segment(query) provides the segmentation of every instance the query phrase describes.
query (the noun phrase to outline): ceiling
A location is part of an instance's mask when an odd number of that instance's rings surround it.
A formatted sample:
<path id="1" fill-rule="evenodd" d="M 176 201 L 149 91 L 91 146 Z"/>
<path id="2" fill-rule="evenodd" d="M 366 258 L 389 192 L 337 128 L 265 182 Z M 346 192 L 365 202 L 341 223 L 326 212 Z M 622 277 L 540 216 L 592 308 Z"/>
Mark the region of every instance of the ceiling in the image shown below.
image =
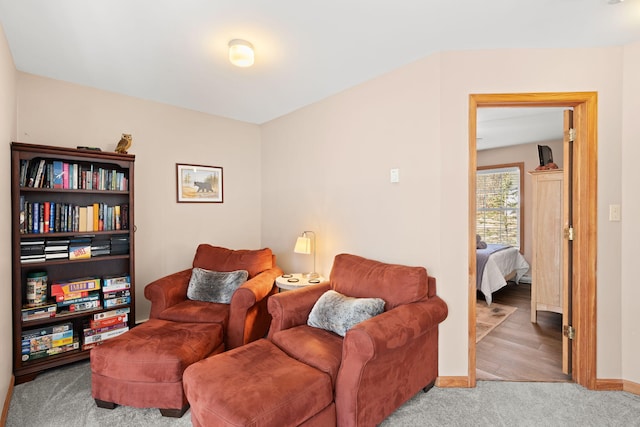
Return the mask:
<path id="1" fill-rule="evenodd" d="M 0 17 L 17 69 L 25 72 L 257 124 L 266 122 L 399 67 L 440 51 L 505 48 L 573 48 L 621 45 L 640 40 L 640 0 L 630 0 L 612 5 L 606 0 L 368 0 L 54 0 L 0 0 Z M 227 61 L 227 43 L 236 38 L 248 40 L 255 46 L 256 64 L 250 68 L 236 68 Z"/>

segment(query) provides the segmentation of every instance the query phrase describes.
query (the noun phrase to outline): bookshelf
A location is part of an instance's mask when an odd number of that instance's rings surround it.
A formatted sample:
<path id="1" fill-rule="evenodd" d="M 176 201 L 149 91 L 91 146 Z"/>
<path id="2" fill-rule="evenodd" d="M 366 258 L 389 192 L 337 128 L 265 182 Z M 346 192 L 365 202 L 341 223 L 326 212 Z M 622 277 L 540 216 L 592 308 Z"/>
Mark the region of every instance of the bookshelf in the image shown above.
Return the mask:
<path id="1" fill-rule="evenodd" d="M 12 142 L 11 147 L 12 264 L 13 364 L 16 384 L 30 381 L 43 371 L 88 358 L 92 344 L 135 326 L 134 243 L 134 155 Z M 102 319 L 110 316 L 114 318 L 109 321 Z"/>

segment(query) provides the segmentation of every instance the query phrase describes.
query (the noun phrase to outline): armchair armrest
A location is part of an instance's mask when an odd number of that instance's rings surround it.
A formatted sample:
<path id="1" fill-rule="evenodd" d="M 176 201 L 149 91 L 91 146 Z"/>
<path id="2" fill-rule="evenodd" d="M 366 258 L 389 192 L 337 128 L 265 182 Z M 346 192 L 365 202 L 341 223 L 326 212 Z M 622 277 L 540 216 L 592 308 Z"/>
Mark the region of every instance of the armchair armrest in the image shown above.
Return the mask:
<path id="1" fill-rule="evenodd" d="M 447 317 L 448 311 L 446 304 L 436 295 L 425 300 L 400 306 L 358 324 L 348 331 L 343 342 L 342 362 L 336 381 L 336 411 L 338 415 L 338 425 L 375 425 L 420 390 L 437 379 L 438 370 L 438 325 Z M 385 392 L 392 389 L 393 393 Z M 383 383 L 384 391 L 380 388 Z"/>
<path id="2" fill-rule="evenodd" d="M 345 345 L 353 341 L 355 350 L 369 359 L 374 358 L 387 351 L 406 346 L 408 342 L 426 333 L 446 319 L 448 312 L 446 304 L 438 297 L 432 297 L 427 300 L 400 306 L 358 324 L 348 331 L 345 337 Z"/>
<path id="3" fill-rule="evenodd" d="M 188 285 L 191 275 L 191 268 L 166 276 L 148 284 L 144 289 L 144 295 L 151 303 L 150 318 L 157 318 L 162 311 L 186 299 Z"/>
<path id="4" fill-rule="evenodd" d="M 275 266 L 258 274 L 241 285 L 234 293 L 231 299 L 229 313 L 229 320 L 226 339 L 228 349 L 232 349 L 264 336 L 269 325 L 270 319 L 266 310 L 267 298 L 275 292 L 275 279 L 284 272 L 279 267 Z"/>
<path id="5" fill-rule="evenodd" d="M 274 333 L 279 331 L 300 325 L 306 324 L 309 314 L 315 303 L 321 295 L 330 289 L 330 285 L 328 281 L 316 285 L 312 285 L 302 288 L 290 291 L 278 293 L 269 298 L 268 303 L 268 310 L 272 317 L 268 338 L 271 338 Z"/>

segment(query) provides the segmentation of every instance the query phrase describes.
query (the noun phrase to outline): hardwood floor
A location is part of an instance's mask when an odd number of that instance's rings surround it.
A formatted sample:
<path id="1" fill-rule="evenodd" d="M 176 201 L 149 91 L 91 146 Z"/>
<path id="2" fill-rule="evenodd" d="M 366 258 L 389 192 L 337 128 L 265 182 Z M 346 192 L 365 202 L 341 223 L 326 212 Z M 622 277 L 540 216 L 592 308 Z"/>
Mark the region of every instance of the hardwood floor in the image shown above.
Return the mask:
<path id="1" fill-rule="evenodd" d="M 518 307 L 514 313 L 479 342 L 476 348 L 476 380 L 525 381 L 552 382 L 563 382 L 572 381 L 571 377 L 562 373 L 562 315 L 557 313 L 538 311 L 538 323 L 531 323 L 530 312 L 530 285 L 510 283 L 493 295 L 493 302 Z M 484 297 L 480 293 L 478 300 L 484 302 Z"/>

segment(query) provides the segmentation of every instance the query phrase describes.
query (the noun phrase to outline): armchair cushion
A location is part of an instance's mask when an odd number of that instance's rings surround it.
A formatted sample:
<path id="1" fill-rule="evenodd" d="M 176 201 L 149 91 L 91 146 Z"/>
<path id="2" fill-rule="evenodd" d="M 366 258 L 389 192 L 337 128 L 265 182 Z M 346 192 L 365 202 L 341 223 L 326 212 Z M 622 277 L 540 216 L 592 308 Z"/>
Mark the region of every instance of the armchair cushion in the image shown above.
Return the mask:
<path id="1" fill-rule="evenodd" d="M 385 301 L 379 298 L 356 298 L 343 295 L 333 290 L 327 290 L 317 301 L 314 305 L 309 315 L 307 323 L 310 326 L 324 329 L 335 333 L 343 337 L 350 328 L 359 323 L 383 312 L 384 311 Z"/>
<path id="2" fill-rule="evenodd" d="M 230 304 L 214 303 L 202 301 L 185 300 L 173 305 L 159 313 L 158 318 L 164 320 L 176 322 L 197 323 L 219 323 L 223 325 L 225 329 L 229 322 L 230 310 Z"/>
<path id="3" fill-rule="evenodd" d="M 196 267 L 194 266 L 187 290 L 187 297 L 192 300 L 220 303 L 230 303 L 233 293 L 248 279 L 248 272 L 245 270 L 238 270 L 230 272 L 222 272 L 212 271 Z"/>

